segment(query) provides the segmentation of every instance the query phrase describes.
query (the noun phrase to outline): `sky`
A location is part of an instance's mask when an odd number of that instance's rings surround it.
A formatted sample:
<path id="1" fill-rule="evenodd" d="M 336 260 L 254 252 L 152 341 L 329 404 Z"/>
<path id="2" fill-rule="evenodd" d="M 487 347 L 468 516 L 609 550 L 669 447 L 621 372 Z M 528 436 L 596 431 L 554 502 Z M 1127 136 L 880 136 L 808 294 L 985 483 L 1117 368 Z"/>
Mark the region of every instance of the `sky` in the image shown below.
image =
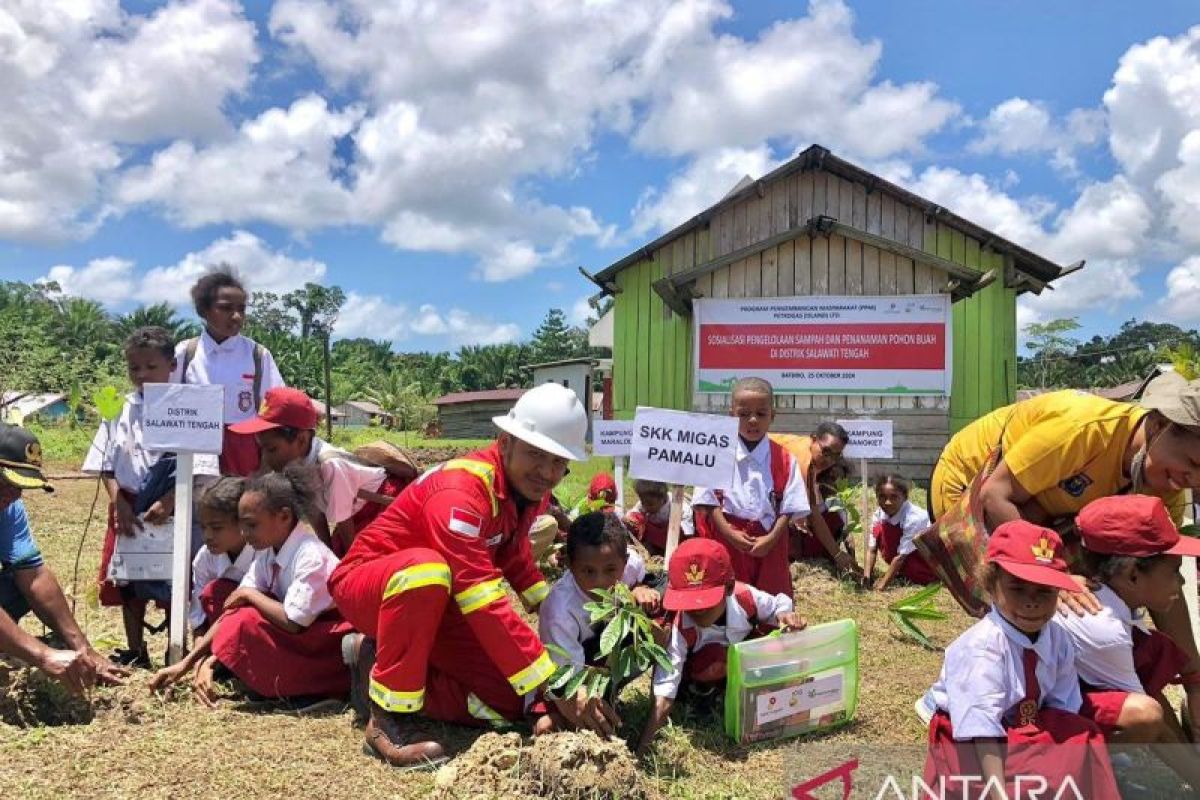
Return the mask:
<path id="1" fill-rule="evenodd" d="M 759 176 L 815 142 L 1063 265 L 1086 258 L 1086 269 L 1019 303 L 1020 323 L 1076 316 L 1085 335 L 1110 333 L 1130 317 L 1200 326 L 1200 10 L 1192 0 L 1160 0 L 1137 7 L 1108 0 L 840 0 L 724 2 L 717 0 L 461 0 L 450 2 L 355 0 L 175 0 L 75 0 L 47 3 L 0 1 L 0 278 L 57 281 L 66 293 L 96 299 L 115 312 L 165 300 L 189 316 L 187 289 L 208 265 L 226 261 L 240 270 L 250 289 L 283 293 L 311 281 L 341 286 L 348 295 L 334 334 L 390 340 L 401 352 L 527 340 L 551 306 L 582 324 L 595 289 L 576 268 L 596 272 L 719 199 L 744 175 Z"/>

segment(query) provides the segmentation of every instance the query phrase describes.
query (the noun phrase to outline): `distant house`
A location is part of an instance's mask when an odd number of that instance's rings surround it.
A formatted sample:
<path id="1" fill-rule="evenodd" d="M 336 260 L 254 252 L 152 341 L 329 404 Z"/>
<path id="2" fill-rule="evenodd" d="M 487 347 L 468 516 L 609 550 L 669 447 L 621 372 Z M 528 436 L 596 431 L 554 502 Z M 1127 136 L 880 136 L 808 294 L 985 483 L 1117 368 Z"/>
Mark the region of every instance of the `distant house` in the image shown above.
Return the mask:
<path id="1" fill-rule="evenodd" d="M 433 401 L 438 411 L 438 420 L 442 436 L 449 438 L 491 438 L 498 432 L 492 421 L 492 417 L 506 414 L 526 390 L 522 389 L 499 389 L 483 391 L 450 393 Z"/>
<path id="2" fill-rule="evenodd" d="M 55 422 L 66 418 L 69 413 L 69 407 L 65 395 L 60 393 L 33 393 L 16 390 L 6 391 L 0 397 L 0 421 L 34 420 L 44 423 Z"/>
<path id="3" fill-rule="evenodd" d="M 323 419 L 327 414 L 327 408 L 324 402 L 314 398 L 311 398 L 311 402 Z M 332 421 L 336 424 L 340 424 L 342 415 L 339 409 L 341 407 L 335 407 L 332 413 Z"/>
<path id="4" fill-rule="evenodd" d="M 337 424 L 347 427 L 364 427 L 371 424 L 386 425 L 391 421 L 392 416 L 375 403 L 364 400 L 351 400 L 334 407 L 335 417 Z"/>

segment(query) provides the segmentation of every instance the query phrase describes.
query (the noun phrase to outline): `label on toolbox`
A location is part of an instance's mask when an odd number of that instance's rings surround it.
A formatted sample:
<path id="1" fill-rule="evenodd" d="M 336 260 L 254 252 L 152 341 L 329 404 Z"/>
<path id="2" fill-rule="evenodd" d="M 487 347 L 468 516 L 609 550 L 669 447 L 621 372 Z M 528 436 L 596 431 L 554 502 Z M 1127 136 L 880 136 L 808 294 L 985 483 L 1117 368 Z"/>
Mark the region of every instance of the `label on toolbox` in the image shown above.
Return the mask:
<path id="1" fill-rule="evenodd" d="M 760 695 L 756 698 L 755 726 L 760 726 L 772 721 L 841 702 L 843 698 L 843 673 L 840 671 L 835 674 L 799 685 Z"/>

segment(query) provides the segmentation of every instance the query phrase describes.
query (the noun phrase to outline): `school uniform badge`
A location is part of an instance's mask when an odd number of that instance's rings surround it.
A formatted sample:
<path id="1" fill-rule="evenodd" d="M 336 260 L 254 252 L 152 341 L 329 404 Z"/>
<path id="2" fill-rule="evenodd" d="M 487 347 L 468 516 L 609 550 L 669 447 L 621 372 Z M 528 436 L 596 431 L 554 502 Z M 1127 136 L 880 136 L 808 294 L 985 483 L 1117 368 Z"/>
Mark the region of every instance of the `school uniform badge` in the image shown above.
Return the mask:
<path id="1" fill-rule="evenodd" d="M 253 409 L 253 398 L 252 393 L 248 390 L 244 390 L 238 393 L 238 408 L 243 413 L 247 413 Z"/>
<path id="2" fill-rule="evenodd" d="M 1081 473 L 1070 477 L 1062 481 L 1058 484 L 1061 489 L 1071 496 L 1077 498 L 1082 496 L 1088 487 L 1092 485 L 1093 481 L 1087 474 Z"/>
<path id="3" fill-rule="evenodd" d="M 463 536 L 478 537 L 482 529 L 483 519 L 480 515 L 468 510 L 457 507 L 453 507 L 450 512 L 450 518 L 448 524 L 448 529 Z"/>

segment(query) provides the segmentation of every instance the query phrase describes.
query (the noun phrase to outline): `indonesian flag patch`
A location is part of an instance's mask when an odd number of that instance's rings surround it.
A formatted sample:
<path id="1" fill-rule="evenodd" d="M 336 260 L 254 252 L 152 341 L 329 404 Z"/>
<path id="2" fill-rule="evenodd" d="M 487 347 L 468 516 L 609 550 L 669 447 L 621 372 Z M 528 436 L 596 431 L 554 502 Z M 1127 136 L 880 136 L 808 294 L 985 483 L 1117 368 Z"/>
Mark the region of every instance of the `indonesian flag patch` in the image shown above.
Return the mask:
<path id="1" fill-rule="evenodd" d="M 450 514 L 450 518 L 448 526 L 449 530 L 464 536 L 479 537 L 483 523 L 483 518 L 474 512 L 457 507 L 452 507 Z"/>

